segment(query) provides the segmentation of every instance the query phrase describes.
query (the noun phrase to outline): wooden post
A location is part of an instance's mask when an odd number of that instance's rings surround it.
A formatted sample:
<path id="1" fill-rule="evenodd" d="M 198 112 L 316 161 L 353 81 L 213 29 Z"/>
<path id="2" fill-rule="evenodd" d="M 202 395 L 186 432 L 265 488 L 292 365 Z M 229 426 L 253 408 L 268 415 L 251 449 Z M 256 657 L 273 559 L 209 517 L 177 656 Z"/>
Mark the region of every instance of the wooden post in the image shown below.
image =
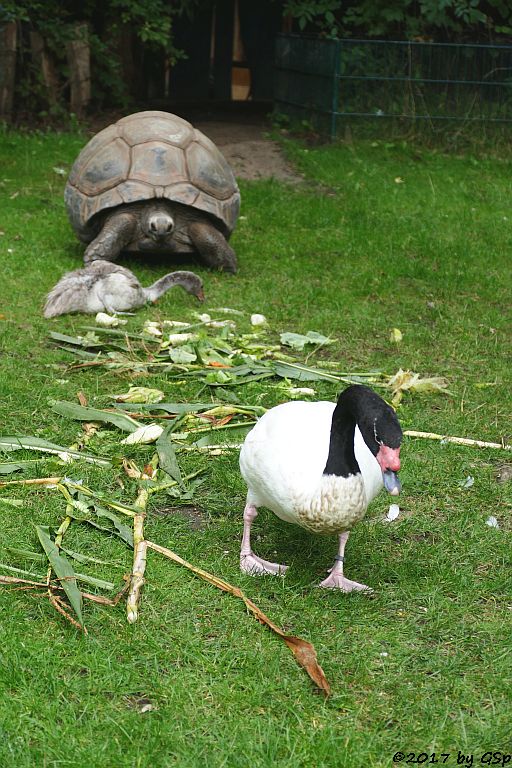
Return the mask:
<path id="1" fill-rule="evenodd" d="M 31 30 L 30 35 L 31 52 L 34 63 L 40 70 L 42 81 L 45 87 L 47 101 L 50 106 L 54 106 L 58 100 L 58 80 L 53 61 L 47 49 L 43 38 L 40 33 Z"/>
<path id="2" fill-rule="evenodd" d="M 16 22 L 9 22 L 0 27 L 0 120 L 5 120 L 10 121 L 12 117 L 15 84 L 16 62 L 17 36 L 17 26 Z"/>
<path id="3" fill-rule="evenodd" d="M 90 82 L 90 47 L 88 37 L 88 28 L 86 23 L 77 23 L 74 28 L 75 34 L 74 39 L 67 43 L 67 56 L 70 73 L 70 86 L 71 90 L 70 105 L 71 111 L 81 117 L 90 100 L 91 91 Z"/>

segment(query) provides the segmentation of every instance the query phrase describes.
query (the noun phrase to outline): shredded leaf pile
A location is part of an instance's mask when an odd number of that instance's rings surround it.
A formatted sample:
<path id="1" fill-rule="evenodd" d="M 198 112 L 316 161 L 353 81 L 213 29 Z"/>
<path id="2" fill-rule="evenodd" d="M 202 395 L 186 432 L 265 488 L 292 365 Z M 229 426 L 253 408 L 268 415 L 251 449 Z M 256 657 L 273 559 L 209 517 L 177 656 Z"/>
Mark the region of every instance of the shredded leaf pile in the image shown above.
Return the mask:
<path id="1" fill-rule="evenodd" d="M 184 476 L 178 461 L 180 453 L 193 451 L 214 455 L 237 448 L 265 408 L 239 402 L 240 387 L 251 382 L 268 380 L 268 384 L 278 387 L 283 399 L 316 396 L 313 388 L 294 386 L 296 382 L 318 382 L 367 384 L 387 390 L 397 406 L 405 392 L 447 391 L 444 378 L 422 379 L 418 374 L 400 370 L 393 376 L 380 371 L 346 372 L 337 361 L 319 360 L 315 367 L 307 364 L 312 356 L 334 344 L 335 340 L 313 330 L 304 335 L 288 331 L 276 334 L 265 318 L 221 307 L 217 313 L 230 315 L 228 320 L 200 314 L 195 322 L 176 321 L 147 322 L 137 331 L 119 327 L 101 317 L 80 336 L 51 332 L 52 342 L 74 357 L 70 371 L 97 366 L 131 376 L 164 373 L 171 386 L 174 380 L 195 379 L 208 394 L 207 402 L 184 403 L 167 401 L 165 392 L 151 387 L 131 386 L 127 391 L 106 395 L 107 408 L 89 407 L 85 393 L 77 392 L 78 402 L 58 401 L 51 404 L 52 410 L 66 419 L 80 421 L 82 431 L 76 443 L 68 447 L 34 436 L 0 436 L 0 474 L 7 475 L 49 465 L 52 476 L 0 482 L 0 491 L 22 485 L 59 492 L 66 509 L 58 527 L 35 526 L 39 551 L 11 547 L 11 554 L 33 564 L 34 571 L 0 563 L 0 569 L 17 575 L 0 575 L 0 584 L 42 595 L 69 623 L 85 631 L 86 602 L 114 606 L 127 594 L 127 621 L 134 622 L 138 618 L 148 552 L 156 552 L 185 567 L 218 588 L 240 598 L 255 617 L 283 639 L 316 685 L 327 695 L 330 689 L 311 643 L 284 632 L 239 589 L 183 560 L 179 555 L 146 539 L 144 529 L 148 506 L 155 494 L 164 494 L 183 501 L 193 499 L 204 480 L 205 466 Z M 76 564 L 105 563 L 91 554 L 78 553 L 63 545 L 66 533 L 73 526 L 88 526 L 120 541 L 133 552 L 132 572 L 110 582 L 75 571 Z M 80 461 L 91 463 L 124 488 L 123 477 L 136 481 L 138 495 L 132 504 L 103 494 L 66 475 Z M 23 504 L 20 500 L 0 494 L 0 504 L 15 509 Z M 31 452 L 41 454 L 37 459 L 28 458 Z M 245 332 L 237 329 L 238 323 L 246 326 Z M 94 591 L 83 591 L 84 583 Z"/>

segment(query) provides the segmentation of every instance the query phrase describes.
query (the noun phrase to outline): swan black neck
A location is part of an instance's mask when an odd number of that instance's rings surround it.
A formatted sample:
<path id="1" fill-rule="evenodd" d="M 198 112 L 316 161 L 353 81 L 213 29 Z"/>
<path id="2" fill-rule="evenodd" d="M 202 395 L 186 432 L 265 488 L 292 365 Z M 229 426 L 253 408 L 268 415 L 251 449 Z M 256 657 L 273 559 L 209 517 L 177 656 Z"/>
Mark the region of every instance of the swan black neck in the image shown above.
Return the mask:
<path id="1" fill-rule="evenodd" d="M 354 387 L 350 387 L 340 395 L 333 413 L 330 436 L 329 453 L 323 475 L 334 475 L 342 477 L 360 473 L 360 469 L 354 453 L 354 439 L 358 410 L 357 396 L 353 394 Z"/>

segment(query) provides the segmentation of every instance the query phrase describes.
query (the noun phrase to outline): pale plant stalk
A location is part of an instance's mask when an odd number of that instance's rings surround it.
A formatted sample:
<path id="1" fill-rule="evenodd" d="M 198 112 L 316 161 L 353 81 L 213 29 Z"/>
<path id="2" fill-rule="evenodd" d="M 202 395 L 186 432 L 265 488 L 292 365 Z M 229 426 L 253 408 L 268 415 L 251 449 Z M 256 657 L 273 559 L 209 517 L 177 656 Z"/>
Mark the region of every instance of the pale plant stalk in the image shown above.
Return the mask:
<path id="1" fill-rule="evenodd" d="M 406 430 L 403 434 L 409 437 L 413 437 L 441 441 L 444 443 L 449 443 L 474 447 L 491 448 L 512 451 L 512 445 L 501 443 L 490 442 L 473 439 L 442 435 L 434 433 L 410 430 Z"/>
<path id="2" fill-rule="evenodd" d="M 0 482 L 0 487 L 3 487 L 15 485 L 56 485 L 62 480 L 61 476 L 55 477 L 40 478 L 20 480 L 6 481 Z"/>
<path id="3" fill-rule="evenodd" d="M 146 515 L 146 508 L 149 495 L 148 489 L 140 489 L 135 505 L 139 511 L 135 514 L 134 519 L 133 538 L 134 536 L 134 555 L 130 587 L 127 600 L 127 621 L 131 624 L 138 620 L 138 607 L 140 592 L 145 580 L 144 577 L 146 565 L 147 545 L 144 536 L 144 522 Z"/>

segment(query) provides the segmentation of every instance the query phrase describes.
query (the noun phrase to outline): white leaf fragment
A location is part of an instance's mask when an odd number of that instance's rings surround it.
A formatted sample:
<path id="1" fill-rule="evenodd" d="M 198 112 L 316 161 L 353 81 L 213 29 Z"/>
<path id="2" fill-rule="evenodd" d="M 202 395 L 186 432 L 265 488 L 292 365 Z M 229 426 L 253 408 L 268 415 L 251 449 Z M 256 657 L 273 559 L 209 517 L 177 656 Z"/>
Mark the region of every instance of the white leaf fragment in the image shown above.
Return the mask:
<path id="1" fill-rule="evenodd" d="M 116 316 L 110 315 L 106 313 L 102 312 L 98 312 L 95 317 L 95 321 L 98 325 L 106 327 L 117 327 L 120 325 L 126 325 L 127 321 Z"/>
<path id="2" fill-rule="evenodd" d="M 240 316 L 244 316 L 244 312 L 243 312 L 239 310 L 227 307 L 218 307 L 216 308 L 212 308 L 212 311 L 217 312 L 225 313 L 228 314 L 232 314 Z"/>
<path id="3" fill-rule="evenodd" d="M 291 387 L 286 390 L 289 396 L 294 398 L 304 396 L 315 396 L 316 394 L 315 389 L 307 387 Z"/>
<path id="4" fill-rule="evenodd" d="M 489 516 L 486 521 L 486 526 L 487 524 L 490 528 L 491 527 L 499 529 L 499 524 L 497 518 L 493 516 Z"/>
<path id="5" fill-rule="evenodd" d="M 191 324 L 189 323 L 180 321 L 172 320 L 164 320 L 162 325 L 165 327 L 174 328 L 182 328 L 187 327 Z"/>
<path id="6" fill-rule="evenodd" d="M 463 480 L 459 481 L 459 486 L 464 489 L 467 489 L 473 486 L 475 481 L 473 476 L 468 476 Z"/>
<path id="7" fill-rule="evenodd" d="M 212 328 L 222 328 L 227 327 L 232 329 L 236 329 L 236 323 L 232 320 L 211 320 L 207 325 Z"/>
<path id="8" fill-rule="evenodd" d="M 140 427 L 120 442 L 124 445 L 144 444 L 148 444 L 156 441 L 160 437 L 164 430 L 160 425 L 154 424 L 148 424 Z"/>
<path id="9" fill-rule="evenodd" d="M 172 345 L 177 345 L 192 341 L 198 341 L 199 339 L 198 334 L 190 333 L 177 333 L 175 334 L 169 334 L 168 338 L 168 342 Z"/>
<path id="10" fill-rule="evenodd" d="M 251 314 L 251 319 L 250 317 L 251 325 L 255 327 L 266 325 L 267 321 L 266 317 L 262 314 L 256 313 L 253 314 Z"/>
<path id="11" fill-rule="evenodd" d="M 162 337 L 162 331 L 158 322 L 150 321 L 145 321 L 143 327 L 143 333 L 156 337 Z"/>
<path id="12" fill-rule="evenodd" d="M 396 504 L 391 504 L 387 513 L 386 518 L 389 521 L 393 521 L 398 518 L 398 517 L 400 513 L 400 509 L 398 505 Z"/>
<path id="13" fill-rule="evenodd" d="M 183 346 L 171 349 L 169 355 L 171 359 L 174 363 L 181 364 L 188 364 L 197 360 L 197 356 L 192 347 L 187 347 L 187 345 L 183 345 Z"/>

